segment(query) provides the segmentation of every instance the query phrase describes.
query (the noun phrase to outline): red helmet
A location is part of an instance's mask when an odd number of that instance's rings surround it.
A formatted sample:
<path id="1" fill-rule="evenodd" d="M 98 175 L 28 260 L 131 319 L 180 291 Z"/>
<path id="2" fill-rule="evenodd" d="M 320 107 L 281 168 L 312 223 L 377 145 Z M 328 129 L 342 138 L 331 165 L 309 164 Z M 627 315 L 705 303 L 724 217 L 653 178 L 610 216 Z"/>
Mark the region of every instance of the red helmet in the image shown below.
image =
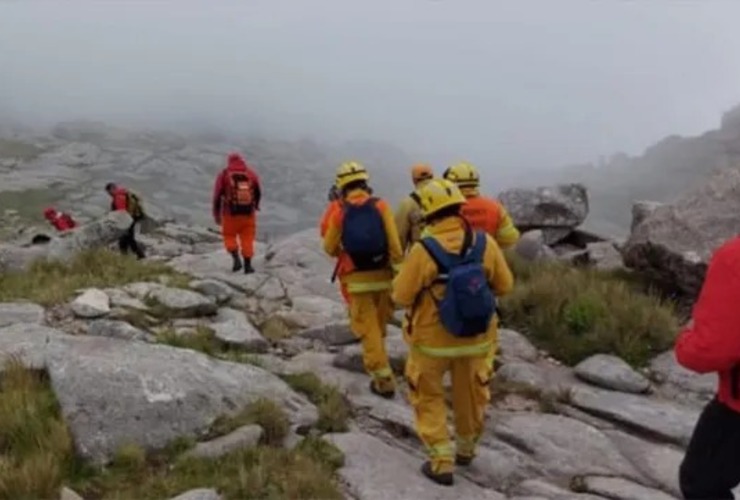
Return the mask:
<path id="1" fill-rule="evenodd" d="M 45 209 L 43 213 L 45 218 L 49 220 L 53 219 L 56 215 L 57 212 L 55 208 L 51 207 L 49 207 Z"/>

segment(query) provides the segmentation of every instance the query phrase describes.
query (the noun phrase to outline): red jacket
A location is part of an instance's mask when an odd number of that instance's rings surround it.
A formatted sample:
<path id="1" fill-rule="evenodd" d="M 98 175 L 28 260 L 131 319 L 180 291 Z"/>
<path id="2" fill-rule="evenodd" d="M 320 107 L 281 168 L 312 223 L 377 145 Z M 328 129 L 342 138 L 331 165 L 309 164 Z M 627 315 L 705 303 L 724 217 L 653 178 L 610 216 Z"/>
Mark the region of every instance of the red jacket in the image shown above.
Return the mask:
<path id="1" fill-rule="evenodd" d="M 256 172 L 249 167 L 240 155 L 233 153 L 229 155 L 227 167 L 218 174 L 214 184 L 212 206 L 214 219 L 221 216 L 223 207 L 222 206 L 225 188 L 226 177 L 226 173 L 235 171 L 244 172 L 250 177 L 254 186 L 254 208 L 258 211 L 261 198 L 261 189 L 260 180 Z"/>
<path id="2" fill-rule="evenodd" d="M 128 191 L 124 188 L 120 187 L 116 187 L 112 193 L 112 197 L 111 208 L 112 211 L 126 211 L 128 208 Z"/>
<path id="3" fill-rule="evenodd" d="M 74 229 L 77 225 L 70 215 L 65 213 L 57 212 L 47 220 L 58 230 L 62 232 L 68 230 Z"/>
<path id="4" fill-rule="evenodd" d="M 680 333 L 675 346 L 675 354 L 679 363 L 690 370 L 700 373 L 718 372 L 719 378 L 718 397 L 720 401 L 734 410 L 740 413 L 740 379 L 740 303 L 740 237 L 736 237 L 719 248 L 711 259 L 701 291 L 693 310 L 692 323 Z"/>

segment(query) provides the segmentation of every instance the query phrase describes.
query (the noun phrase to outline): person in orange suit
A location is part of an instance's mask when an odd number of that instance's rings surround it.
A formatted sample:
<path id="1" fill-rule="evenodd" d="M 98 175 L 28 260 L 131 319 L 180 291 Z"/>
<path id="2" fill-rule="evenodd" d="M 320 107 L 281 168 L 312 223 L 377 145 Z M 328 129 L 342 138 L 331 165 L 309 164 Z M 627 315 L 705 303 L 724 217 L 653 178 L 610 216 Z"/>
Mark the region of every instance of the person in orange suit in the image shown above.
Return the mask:
<path id="1" fill-rule="evenodd" d="M 77 227 L 76 221 L 68 213 L 57 211 L 54 207 L 50 207 L 44 210 L 44 218 L 60 232 L 68 231 Z"/>
<path id="2" fill-rule="evenodd" d="M 249 167 L 241 155 L 237 153 L 230 153 L 227 158 L 227 167 L 220 172 L 216 178 L 213 191 L 213 216 L 216 224 L 221 226 L 222 234 L 225 247 L 232 257 L 233 261 L 232 272 L 243 270 L 247 274 L 253 273 L 252 260 L 254 253 L 254 242 L 256 234 L 256 211 L 260 210 L 261 192 L 261 187 L 259 178 L 256 172 Z"/>
<path id="3" fill-rule="evenodd" d="M 328 204 L 320 220 L 319 226 L 320 232 L 320 236 L 323 240 L 325 236 L 330 222 L 334 214 L 341 211 L 341 194 L 335 183 L 330 188 L 328 195 Z M 349 305 L 350 297 L 346 284 L 340 281 L 340 292 L 346 304 Z"/>

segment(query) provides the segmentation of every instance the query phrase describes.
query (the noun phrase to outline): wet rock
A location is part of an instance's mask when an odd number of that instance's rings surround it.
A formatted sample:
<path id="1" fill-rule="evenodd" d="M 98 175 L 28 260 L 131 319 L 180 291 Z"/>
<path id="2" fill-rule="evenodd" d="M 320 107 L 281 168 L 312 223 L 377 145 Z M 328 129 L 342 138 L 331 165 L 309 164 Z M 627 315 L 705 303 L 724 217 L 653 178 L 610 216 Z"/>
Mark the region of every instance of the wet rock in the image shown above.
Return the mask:
<path id="1" fill-rule="evenodd" d="M 198 443 L 193 449 L 188 451 L 185 455 L 189 457 L 216 459 L 237 450 L 257 446 L 263 434 L 263 429 L 258 425 L 246 425 L 230 433 L 206 442 Z"/>
<path id="2" fill-rule="evenodd" d="M 8 302 L 4 303 L 0 303 L 0 328 L 18 323 L 33 324 L 42 324 L 44 320 L 44 309 L 39 305 L 28 302 Z"/>
<path id="3" fill-rule="evenodd" d="M 559 415 L 527 413 L 504 415 L 496 420 L 492 428 L 493 436 L 528 454 L 539 467 L 545 478 L 560 480 L 579 474 L 617 475 L 630 478 L 639 478 L 639 473 L 614 447 L 607 436 L 602 432 L 584 423 Z"/>
<path id="4" fill-rule="evenodd" d="M 596 354 L 580 362 L 575 368 L 575 374 L 581 379 L 601 387 L 629 393 L 644 393 L 648 391 L 650 387 L 649 381 L 643 376 L 637 372 L 623 360 L 616 356 L 604 354 Z"/>
<path id="5" fill-rule="evenodd" d="M 345 454 L 345 465 L 337 472 L 349 489 L 352 496 L 359 500 L 385 500 L 391 498 L 402 498 L 406 500 L 436 500 L 468 498 L 504 500 L 504 496 L 496 491 L 482 488 L 458 475 L 454 488 L 437 485 L 424 477 L 419 470 L 423 460 L 407 454 L 370 435 L 359 432 L 351 432 L 342 434 L 330 434 L 325 437 Z"/>
<path id="6" fill-rule="evenodd" d="M 80 295 L 72 301 L 71 306 L 72 310 L 77 317 L 84 318 L 96 318 L 104 316 L 110 313 L 110 303 L 108 295 L 101 290 L 92 288 L 86 290 Z"/>
<path id="7" fill-rule="evenodd" d="M 338 322 L 334 323 L 330 323 L 320 326 L 306 329 L 296 334 L 301 337 L 320 341 L 330 345 L 344 345 L 358 342 L 357 338 L 350 329 L 348 322 Z"/>
<path id="8" fill-rule="evenodd" d="M 571 390 L 570 399 L 571 404 L 585 411 L 649 433 L 670 442 L 686 446 L 689 440 L 700 412 L 688 408 L 682 407 L 670 402 L 657 400 L 642 396 L 582 387 L 575 387 Z"/>
<path id="9" fill-rule="evenodd" d="M 508 210 L 516 226 L 524 230 L 542 228 L 574 228 L 583 223 L 588 213 L 589 206 L 586 188 L 580 184 L 568 184 L 549 187 L 542 187 L 535 189 L 514 189 L 502 192 L 499 196 L 500 200 Z"/>
<path id="10" fill-rule="evenodd" d="M 204 280 L 195 280 L 190 283 L 189 287 L 196 291 L 214 299 L 219 305 L 227 302 L 234 296 L 234 290 L 227 285 L 219 281 L 210 279 Z"/>
<path id="11" fill-rule="evenodd" d="M 241 347 L 253 352 L 257 352 L 262 353 L 267 351 L 269 347 L 269 342 L 263 336 L 257 328 L 253 326 L 244 313 L 235 309 L 225 308 L 221 308 L 218 312 L 213 324 L 210 325 L 218 339 L 228 344 Z"/>
<path id="12" fill-rule="evenodd" d="M 87 335 L 121 339 L 126 340 L 144 341 L 153 342 L 156 338 L 149 333 L 133 326 L 124 321 L 112 320 L 105 320 L 102 319 L 91 322 L 88 326 L 87 331 Z"/>
<path id="13" fill-rule="evenodd" d="M 611 499 L 620 500 L 676 500 L 676 498 L 661 491 L 646 487 L 619 477 L 608 477 L 591 476 L 578 479 L 578 489 L 590 493 Z"/>

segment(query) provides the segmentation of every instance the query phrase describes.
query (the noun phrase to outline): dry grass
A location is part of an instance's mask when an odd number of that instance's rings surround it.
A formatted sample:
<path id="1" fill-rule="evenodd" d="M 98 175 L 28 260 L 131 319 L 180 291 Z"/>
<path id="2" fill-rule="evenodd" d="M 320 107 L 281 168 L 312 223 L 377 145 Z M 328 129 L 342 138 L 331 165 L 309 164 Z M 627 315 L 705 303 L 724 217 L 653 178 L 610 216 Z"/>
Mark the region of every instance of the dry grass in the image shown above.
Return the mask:
<path id="1" fill-rule="evenodd" d="M 74 296 L 77 290 L 92 287 L 106 288 L 119 286 L 140 281 L 155 281 L 163 275 L 171 278 L 170 286 L 186 287 L 191 278 L 176 272 L 164 264 L 156 262 L 142 261 L 104 249 L 84 251 L 78 255 L 69 264 L 42 261 L 34 263 L 29 270 L 22 272 L 0 274 L 0 301 L 7 301 L 24 299 L 46 306 L 62 303 Z"/>
<path id="2" fill-rule="evenodd" d="M 671 346 L 679 325 L 673 306 L 652 293 L 644 292 L 639 283 L 621 273 L 613 273 L 569 266 L 558 262 L 526 264 L 516 259 L 509 259 L 517 281 L 513 292 L 500 301 L 502 321 L 504 325 L 523 332 L 538 346 L 568 364 L 574 364 L 595 353 L 613 353 L 635 366 L 641 366 L 652 356 Z"/>
<path id="3" fill-rule="evenodd" d="M 307 372 L 296 374 L 286 375 L 282 377 L 293 389 L 306 395 L 318 408 L 319 416 L 317 427 L 321 432 L 346 432 L 348 428 L 348 421 L 351 416 L 351 408 L 346 400 L 336 387 L 323 384 L 315 374 Z"/>
<path id="4" fill-rule="evenodd" d="M 212 426 L 208 435 L 209 439 L 227 434 L 243 426 L 250 424 L 256 424 L 261 426 L 264 432 L 262 442 L 267 445 L 279 446 L 288 434 L 290 427 L 289 419 L 278 405 L 269 399 L 259 399 L 247 407 L 241 412 L 234 415 L 217 419 Z"/>
<path id="5" fill-rule="evenodd" d="M 57 403 L 44 375 L 24 369 L 20 363 L 14 361 L 7 364 L 0 380 L 0 499 L 57 499 L 62 484 L 69 485 L 86 498 L 105 499 L 158 499 L 171 497 L 190 489 L 201 487 L 215 487 L 226 499 L 341 498 L 332 473 L 342 464 L 342 454 L 328 443 L 313 437 L 290 451 L 268 445 L 237 451 L 217 460 L 199 459 L 179 459 L 178 455 L 193 443 L 177 442 L 156 456 L 148 456 L 137 445 L 127 445 L 120 448 L 111 466 L 104 470 L 97 470 L 85 465 L 75 457 L 70 433 L 60 416 Z M 250 409 L 249 419 L 267 428 L 278 420 L 280 409 L 257 401 Z M 271 430 L 274 440 L 282 433 Z"/>

